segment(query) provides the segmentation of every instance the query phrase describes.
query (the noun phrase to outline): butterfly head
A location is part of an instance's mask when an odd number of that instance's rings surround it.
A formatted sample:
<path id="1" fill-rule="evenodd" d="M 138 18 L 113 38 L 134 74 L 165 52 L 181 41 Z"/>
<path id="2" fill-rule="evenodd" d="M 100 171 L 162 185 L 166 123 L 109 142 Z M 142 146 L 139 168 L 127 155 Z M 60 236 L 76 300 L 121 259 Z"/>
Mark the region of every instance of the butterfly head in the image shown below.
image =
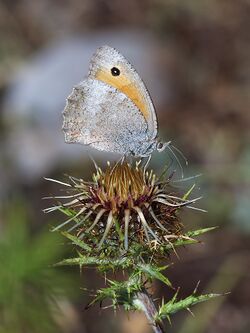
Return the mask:
<path id="1" fill-rule="evenodd" d="M 171 141 L 167 142 L 158 141 L 156 147 L 157 151 L 160 152 L 164 151 L 166 148 L 166 147 L 170 145 Z"/>

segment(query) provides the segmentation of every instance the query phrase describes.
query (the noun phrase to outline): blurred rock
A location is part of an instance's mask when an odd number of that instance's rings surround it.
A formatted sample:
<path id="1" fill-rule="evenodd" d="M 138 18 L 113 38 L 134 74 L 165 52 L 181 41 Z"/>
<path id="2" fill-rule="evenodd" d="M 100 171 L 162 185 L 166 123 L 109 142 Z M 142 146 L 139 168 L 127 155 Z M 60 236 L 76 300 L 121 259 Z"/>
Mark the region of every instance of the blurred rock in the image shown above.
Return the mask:
<path id="1" fill-rule="evenodd" d="M 152 36 L 138 31 L 119 31 L 113 32 L 107 31 L 102 33 L 71 37 L 52 43 L 28 60 L 24 67 L 12 79 L 4 100 L 4 117 L 8 128 L 7 143 L 9 157 L 16 169 L 17 173 L 29 181 L 48 174 L 50 169 L 76 159 L 87 157 L 86 147 L 78 145 L 66 145 L 61 131 L 62 119 L 61 113 L 64 107 L 66 98 L 71 91 L 73 86 L 83 79 L 88 74 L 89 59 L 98 46 L 107 44 L 116 48 L 123 53 L 126 57 L 136 68 L 148 87 L 156 105 L 159 105 L 166 96 L 167 87 L 157 78 L 160 70 L 156 64 L 158 45 Z M 107 159 L 107 154 L 102 153 L 103 158 Z M 94 155 L 101 154 L 93 151 Z"/>

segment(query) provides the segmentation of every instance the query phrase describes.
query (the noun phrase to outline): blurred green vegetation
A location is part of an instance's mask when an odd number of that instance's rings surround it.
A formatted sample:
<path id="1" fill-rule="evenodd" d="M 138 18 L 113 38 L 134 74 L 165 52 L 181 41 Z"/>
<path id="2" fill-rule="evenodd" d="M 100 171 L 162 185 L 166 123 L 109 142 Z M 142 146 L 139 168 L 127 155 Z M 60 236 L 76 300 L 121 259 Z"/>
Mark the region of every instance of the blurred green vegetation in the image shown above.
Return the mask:
<path id="1" fill-rule="evenodd" d="M 54 233 L 49 233 L 48 228 L 31 233 L 30 226 L 31 226 L 27 211 L 27 204 L 21 200 L 17 200 L 4 209 L 4 223 L 1 224 L 2 231 L 0 239 L 0 261 L 1 265 L 0 276 L 0 333 L 41 332 L 54 332 L 58 331 L 58 322 L 56 319 L 62 315 L 57 304 L 60 298 L 67 297 L 70 293 L 71 297 L 73 290 L 70 286 L 73 282 L 70 275 L 60 270 L 53 268 L 52 265 L 62 257 L 66 250 L 60 244 L 60 238 Z"/>

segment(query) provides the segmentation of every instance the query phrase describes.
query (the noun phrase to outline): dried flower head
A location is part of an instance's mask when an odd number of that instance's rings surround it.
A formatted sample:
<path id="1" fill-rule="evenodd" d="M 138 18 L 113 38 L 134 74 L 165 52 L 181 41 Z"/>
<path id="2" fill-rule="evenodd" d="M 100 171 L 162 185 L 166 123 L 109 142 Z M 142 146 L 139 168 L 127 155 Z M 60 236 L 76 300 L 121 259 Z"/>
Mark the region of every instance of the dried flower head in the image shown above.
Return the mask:
<path id="1" fill-rule="evenodd" d="M 170 178 L 163 180 L 158 179 L 152 170 L 148 171 L 146 166 L 143 167 L 139 161 L 131 165 L 126 160 L 122 160 L 113 165 L 108 164 L 105 172 L 96 166 L 96 171 L 93 175 L 93 182 L 89 182 L 69 176 L 69 182 L 66 183 L 50 179 L 67 187 L 67 195 L 58 197 L 52 197 L 61 200 L 71 200 L 46 209 L 45 212 L 50 212 L 59 209 L 63 209 L 70 216 L 67 220 L 55 228 L 55 230 L 70 225 L 68 232 L 76 231 L 79 239 L 83 239 L 100 249 L 108 239 L 123 242 L 126 251 L 131 241 L 146 242 L 150 245 L 157 244 L 170 240 L 181 232 L 181 224 L 179 220 L 178 214 L 181 207 L 188 206 L 201 198 L 189 200 L 184 196 L 182 197 L 178 196 L 170 185 Z"/>

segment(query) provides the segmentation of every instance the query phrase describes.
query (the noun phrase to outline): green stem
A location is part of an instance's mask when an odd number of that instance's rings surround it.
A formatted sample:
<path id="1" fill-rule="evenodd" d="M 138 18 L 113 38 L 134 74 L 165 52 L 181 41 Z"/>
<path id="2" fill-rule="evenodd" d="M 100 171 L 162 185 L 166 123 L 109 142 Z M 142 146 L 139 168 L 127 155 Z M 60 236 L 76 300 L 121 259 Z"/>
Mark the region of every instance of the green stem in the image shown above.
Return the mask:
<path id="1" fill-rule="evenodd" d="M 138 310 L 143 311 L 153 329 L 155 333 L 163 333 L 165 332 L 161 323 L 162 322 L 157 322 L 156 323 L 155 318 L 157 314 L 157 310 L 154 303 L 152 299 L 148 293 L 144 288 L 142 291 L 137 293 L 133 301 L 134 304 Z"/>

